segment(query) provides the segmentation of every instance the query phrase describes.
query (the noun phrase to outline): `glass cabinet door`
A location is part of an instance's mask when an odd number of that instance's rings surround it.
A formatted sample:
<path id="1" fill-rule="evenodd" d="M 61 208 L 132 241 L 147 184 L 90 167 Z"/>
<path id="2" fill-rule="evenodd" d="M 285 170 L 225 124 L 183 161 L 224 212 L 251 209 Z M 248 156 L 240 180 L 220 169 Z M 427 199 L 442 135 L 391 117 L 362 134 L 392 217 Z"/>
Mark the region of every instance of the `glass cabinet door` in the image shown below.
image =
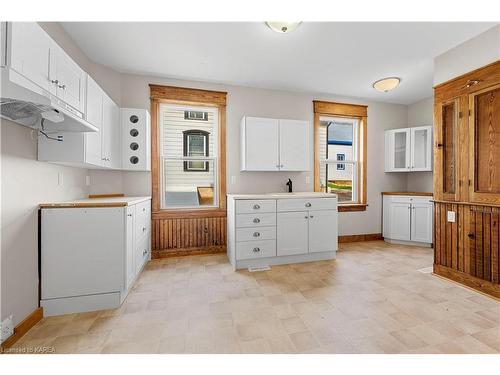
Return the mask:
<path id="1" fill-rule="evenodd" d="M 432 171 L 432 126 L 424 126 L 420 127 L 411 128 L 411 160 L 410 171 Z"/>
<path id="2" fill-rule="evenodd" d="M 410 167 L 410 128 L 403 129 L 391 130 L 386 132 L 386 172 L 399 172 L 397 171 L 407 172 Z"/>
<path id="3" fill-rule="evenodd" d="M 469 177 L 472 181 L 469 194 L 472 202 L 488 204 L 500 204 L 500 85 L 497 85 L 477 92 L 469 96 L 469 151 Z"/>

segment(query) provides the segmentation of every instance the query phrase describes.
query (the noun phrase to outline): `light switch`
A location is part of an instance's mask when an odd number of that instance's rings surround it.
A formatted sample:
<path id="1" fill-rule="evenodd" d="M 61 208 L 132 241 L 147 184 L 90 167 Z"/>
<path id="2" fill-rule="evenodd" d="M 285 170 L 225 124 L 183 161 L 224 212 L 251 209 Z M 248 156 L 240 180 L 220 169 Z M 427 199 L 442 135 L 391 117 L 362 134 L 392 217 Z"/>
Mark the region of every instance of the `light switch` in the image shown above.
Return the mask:
<path id="1" fill-rule="evenodd" d="M 86 175 L 88 176 L 85 176 L 85 184 L 86 186 L 90 186 L 91 185 L 91 181 L 90 176 Z"/>
<path id="2" fill-rule="evenodd" d="M 306 184 L 310 184 L 311 182 L 311 177 L 310 176 L 306 176 L 305 178 L 305 182 Z"/>
<path id="3" fill-rule="evenodd" d="M 58 172 L 58 186 L 62 186 L 63 184 L 63 172 Z"/>
<path id="4" fill-rule="evenodd" d="M 236 183 L 236 176 L 231 176 L 230 181 L 231 185 L 235 185 Z"/>
<path id="5" fill-rule="evenodd" d="M 451 222 L 454 223 L 455 221 L 456 213 L 453 211 L 447 211 L 447 222 Z"/>

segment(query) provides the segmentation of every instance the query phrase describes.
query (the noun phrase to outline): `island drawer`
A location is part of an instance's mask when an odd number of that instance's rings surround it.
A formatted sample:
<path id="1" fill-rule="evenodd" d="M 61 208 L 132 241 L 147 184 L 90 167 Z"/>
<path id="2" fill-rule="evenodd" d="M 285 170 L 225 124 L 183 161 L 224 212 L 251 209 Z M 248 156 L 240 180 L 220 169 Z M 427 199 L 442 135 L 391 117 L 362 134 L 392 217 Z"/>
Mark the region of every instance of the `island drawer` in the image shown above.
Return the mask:
<path id="1" fill-rule="evenodd" d="M 236 228 L 245 227 L 253 227 L 272 226 L 276 226 L 276 213 L 256 213 L 254 214 L 240 214 L 236 215 Z"/>
<path id="2" fill-rule="evenodd" d="M 275 239 L 276 237 L 276 227 L 262 227 L 260 228 L 240 228 L 236 230 L 236 242 L 249 241 L 257 241 Z"/>
<path id="3" fill-rule="evenodd" d="M 236 201 L 236 214 L 253 213 L 266 212 L 270 213 L 272 212 L 276 212 L 276 200 L 272 199 L 268 200 L 240 200 Z"/>
<path id="4" fill-rule="evenodd" d="M 245 242 L 237 243 L 236 248 L 236 256 L 238 260 L 271 257 L 276 256 L 276 240 L 265 240 L 263 241 L 257 241 Z"/>
<path id="5" fill-rule="evenodd" d="M 319 210 L 337 210 L 337 199 L 333 198 L 308 198 L 293 199 L 287 198 L 289 199 L 277 199 L 277 212 L 296 211 Z"/>

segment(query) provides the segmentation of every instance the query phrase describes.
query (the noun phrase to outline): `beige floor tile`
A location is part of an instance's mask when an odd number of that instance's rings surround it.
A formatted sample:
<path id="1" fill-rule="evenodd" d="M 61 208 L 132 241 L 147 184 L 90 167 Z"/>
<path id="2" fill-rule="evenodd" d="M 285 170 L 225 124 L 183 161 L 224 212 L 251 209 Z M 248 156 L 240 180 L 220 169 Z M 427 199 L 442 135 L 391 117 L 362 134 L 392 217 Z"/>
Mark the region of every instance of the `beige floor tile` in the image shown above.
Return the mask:
<path id="1" fill-rule="evenodd" d="M 234 271 L 224 255 L 217 255 L 162 259 L 149 262 L 121 308 L 44 318 L 12 347 L 19 352 L 51 349 L 59 353 L 344 353 L 500 353 L 500 306 L 497 301 L 429 274 L 422 274 L 417 270 L 432 265 L 433 249 L 385 244 L 381 241 L 341 244 L 336 260 L 279 266 L 263 272 Z"/>

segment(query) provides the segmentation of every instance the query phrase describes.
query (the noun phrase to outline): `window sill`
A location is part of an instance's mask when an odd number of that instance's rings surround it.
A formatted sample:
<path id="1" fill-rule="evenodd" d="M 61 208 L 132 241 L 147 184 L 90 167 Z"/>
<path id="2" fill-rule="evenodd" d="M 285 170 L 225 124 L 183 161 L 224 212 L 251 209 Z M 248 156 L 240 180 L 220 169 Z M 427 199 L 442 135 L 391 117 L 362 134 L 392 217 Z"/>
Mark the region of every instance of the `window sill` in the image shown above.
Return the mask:
<path id="1" fill-rule="evenodd" d="M 152 212 L 152 219 L 163 219 L 186 218 L 195 218 L 218 217 L 226 217 L 227 215 L 226 209 L 222 209 L 217 207 L 216 208 L 194 209 L 182 210 L 170 209 L 166 209 Z"/>
<path id="2" fill-rule="evenodd" d="M 366 211 L 366 206 L 367 208 L 368 204 L 339 204 L 338 207 L 338 212 L 349 212 L 362 211 Z"/>

